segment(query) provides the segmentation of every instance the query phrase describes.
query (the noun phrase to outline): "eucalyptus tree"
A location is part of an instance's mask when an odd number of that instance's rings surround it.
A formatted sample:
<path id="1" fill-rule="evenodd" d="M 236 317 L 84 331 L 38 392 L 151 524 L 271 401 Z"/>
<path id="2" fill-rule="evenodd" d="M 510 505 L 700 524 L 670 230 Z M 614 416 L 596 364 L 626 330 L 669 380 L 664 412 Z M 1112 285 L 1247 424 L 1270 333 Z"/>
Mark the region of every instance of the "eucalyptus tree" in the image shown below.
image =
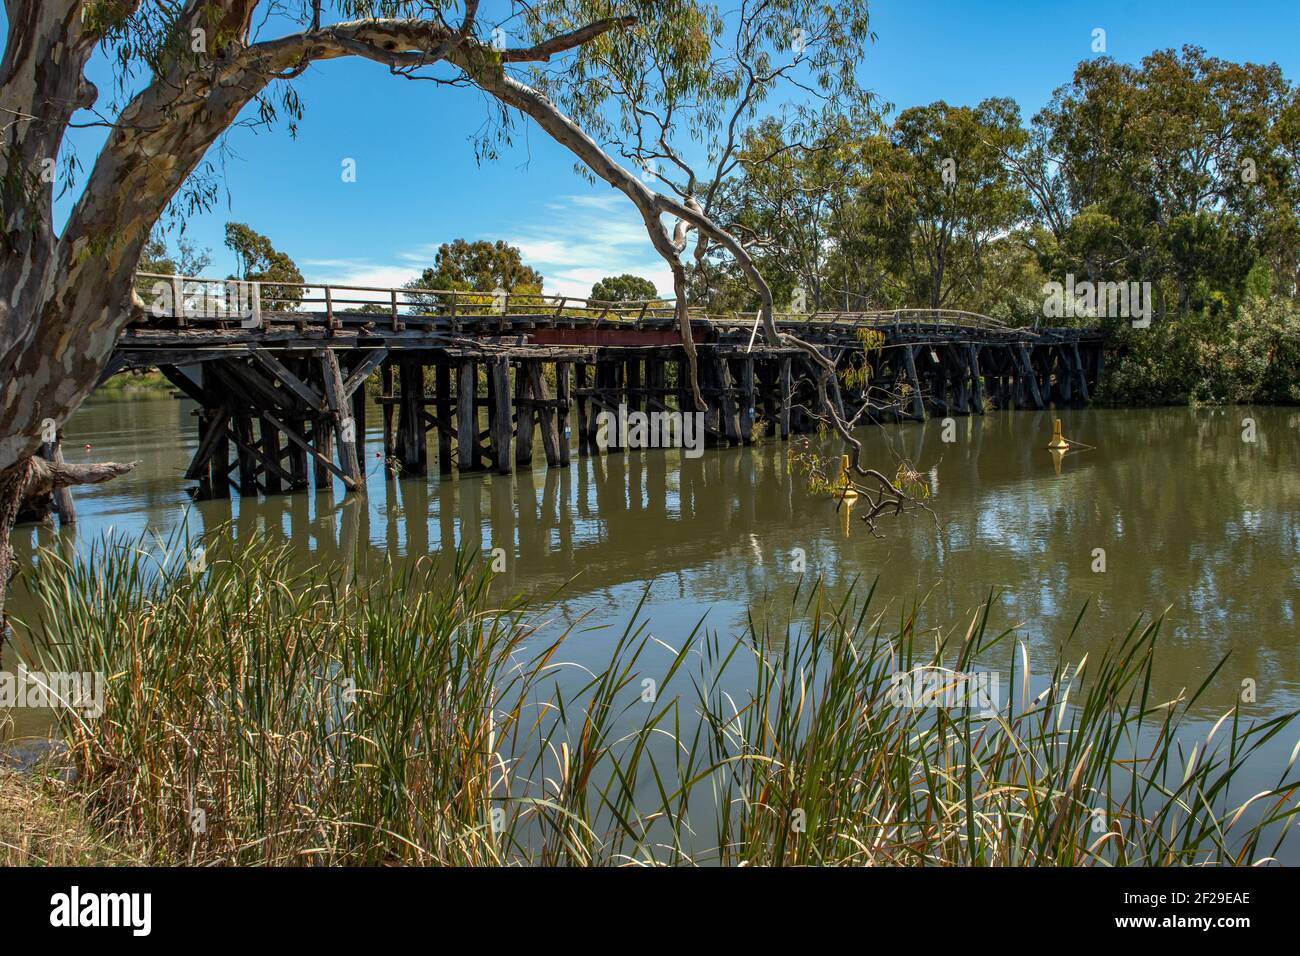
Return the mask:
<path id="1" fill-rule="evenodd" d="M 925 307 L 936 308 L 949 304 L 954 290 L 978 283 L 983 253 L 988 243 L 1023 221 L 1032 210 L 1023 188 L 1009 173 L 1001 157 L 1022 148 L 1025 138 L 1016 104 L 1011 99 L 988 99 L 973 107 L 955 107 L 941 101 L 903 111 L 893 123 L 890 138 L 895 147 L 892 161 L 882 172 L 906 198 L 899 208 L 909 219 L 910 237 L 906 263 L 913 300 Z"/>
<path id="2" fill-rule="evenodd" d="M 263 284 L 263 293 L 268 299 L 268 309 L 275 311 L 292 311 L 301 303 L 303 276 L 295 262 L 284 252 L 276 248 L 268 238 L 242 223 L 227 223 L 225 229 L 225 243 L 236 255 L 237 273 L 233 278 Z M 277 281 L 288 285 L 276 285 Z"/>
<path id="3" fill-rule="evenodd" d="M 626 301 L 652 300 L 657 298 L 657 291 L 653 282 L 637 275 L 625 273 L 617 276 L 612 276 L 601 279 L 592 286 L 590 299 L 615 302 Z"/>
<path id="4" fill-rule="evenodd" d="M 467 240 L 459 238 L 450 243 L 441 243 L 435 255 L 434 264 L 406 283 L 408 290 L 437 290 L 435 291 L 407 291 L 406 298 L 414 311 L 436 314 L 450 309 L 452 303 L 438 292 L 472 292 L 490 296 L 501 290 L 510 293 L 542 293 L 545 280 L 541 273 L 524 263 L 521 250 L 501 240 Z"/>
<path id="5" fill-rule="evenodd" d="M 1229 292 L 1242 288 L 1255 255 L 1268 259 L 1280 283 L 1293 289 L 1300 234 L 1297 217 L 1300 177 L 1296 162 L 1300 141 L 1300 114 L 1295 90 L 1276 65 L 1238 64 L 1209 56 L 1201 48 L 1155 51 L 1133 66 L 1104 58 L 1080 62 L 1072 79 L 1035 118 L 1033 140 L 1040 150 L 1025 167 L 1036 200 L 1050 194 L 1050 201 L 1039 201 L 1061 249 L 1060 269 L 1077 268 L 1154 282 L 1159 315 L 1166 313 L 1164 284 L 1171 286 L 1178 311 L 1192 309 L 1198 284 Z"/>

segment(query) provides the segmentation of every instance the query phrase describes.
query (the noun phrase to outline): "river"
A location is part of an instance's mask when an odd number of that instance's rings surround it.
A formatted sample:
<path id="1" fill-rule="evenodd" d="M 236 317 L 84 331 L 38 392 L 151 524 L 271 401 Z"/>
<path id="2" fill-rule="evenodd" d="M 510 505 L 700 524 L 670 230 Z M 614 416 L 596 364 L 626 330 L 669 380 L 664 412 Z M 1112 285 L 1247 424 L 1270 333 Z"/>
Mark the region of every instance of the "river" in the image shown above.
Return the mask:
<path id="1" fill-rule="evenodd" d="M 239 537 L 263 534 L 290 540 L 306 560 L 338 560 L 358 565 L 388 555 L 401 562 L 459 544 L 500 549 L 506 566 L 495 585 L 501 593 L 528 595 L 560 622 L 582 621 L 567 651 L 579 663 L 600 664 L 647 587 L 645 616 L 654 635 L 673 645 L 703 619 L 712 630 L 739 632 L 752 607 L 782 607 L 804 576 L 822 576 L 837 589 L 878 580 L 877 600 L 896 616 L 916 602 L 926 626 L 962 627 L 993 593 L 995 626 L 1017 626 L 1038 674 L 1049 672 L 1082 608 L 1089 608 L 1066 654 L 1076 662 L 1142 619 L 1164 614 L 1153 696 L 1164 700 L 1196 687 L 1225 654 L 1229 662 L 1198 706 L 1197 716 L 1212 721 L 1245 692 L 1248 716 L 1268 717 L 1300 706 L 1296 617 L 1300 588 L 1300 409 L 1271 407 L 1061 411 L 1066 436 L 1092 447 L 1056 459 L 1046 449 L 1053 413 L 1024 411 L 863 429 L 868 460 L 912 459 L 931 486 L 933 513 L 883 520 L 879 539 L 850 512 L 837 514 L 833 502 L 811 496 L 786 467 L 786 445 L 772 440 L 746 449 L 707 449 L 699 459 L 658 450 L 579 459 L 563 471 L 539 467 L 512 475 L 393 480 L 384 474 L 379 431 L 367 435 L 368 495 L 345 498 L 339 484 L 326 493 L 191 502 L 183 475 L 196 442 L 192 403 L 168 397 L 133 398 L 93 396 L 66 426 L 65 455 L 72 461 L 140 459 L 136 471 L 111 483 L 77 490 L 78 523 L 68 531 L 24 525 L 14 535 L 20 564 L 30 563 L 34 547 L 58 543 L 82 550 L 103 535 L 171 534 L 185 522 L 196 533 L 230 521 Z M 6 733 L 21 737 L 47 732 L 48 714 L 16 711 Z M 1280 762 L 1256 781 L 1271 786 L 1294 740 L 1289 733 L 1272 750 Z M 21 620 L 30 612 L 18 587 L 10 610 Z"/>

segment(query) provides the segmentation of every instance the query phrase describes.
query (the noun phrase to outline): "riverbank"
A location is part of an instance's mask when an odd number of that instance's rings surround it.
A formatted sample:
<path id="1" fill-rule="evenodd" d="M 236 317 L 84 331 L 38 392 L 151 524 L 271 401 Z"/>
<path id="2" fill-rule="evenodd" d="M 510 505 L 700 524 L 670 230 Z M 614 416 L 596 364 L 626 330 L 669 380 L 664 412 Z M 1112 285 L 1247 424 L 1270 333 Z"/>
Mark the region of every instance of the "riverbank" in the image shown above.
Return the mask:
<path id="1" fill-rule="evenodd" d="M 0 766 L 0 867 L 123 866 L 143 864 L 148 857 L 145 847 L 125 848 L 106 836 L 92 821 L 85 796 L 59 777 L 53 764 L 42 763 L 24 770 Z"/>
<path id="2" fill-rule="evenodd" d="M 1134 328 L 1129 324 L 1114 324 L 1108 344 L 1107 364 L 1098 401 L 1116 407 L 1175 405 L 1210 406 L 1251 403 L 1300 404 L 1300 307 L 1289 297 L 1262 294 L 1247 297 L 1236 309 L 1212 308 L 1183 315 L 1171 315 L 1144 328 Z"/>
<path id="3" fill-rule="evenodd" d="M 155 369 L 120 372 L 111 376 L 96 389 L 96 393 L 127 398 L 134 397 L 143 398 L 170 397 L 177 393 L 175 386 L 160 372 Z"/>

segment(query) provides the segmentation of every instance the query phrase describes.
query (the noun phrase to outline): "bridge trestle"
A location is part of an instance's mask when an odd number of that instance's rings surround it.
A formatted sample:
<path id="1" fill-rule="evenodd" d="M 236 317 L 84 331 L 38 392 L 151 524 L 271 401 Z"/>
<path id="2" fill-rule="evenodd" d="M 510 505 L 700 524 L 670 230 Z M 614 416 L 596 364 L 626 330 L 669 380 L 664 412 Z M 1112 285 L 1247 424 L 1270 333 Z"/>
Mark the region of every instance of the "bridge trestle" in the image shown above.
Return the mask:
<path id="1" fill-rule="evenodd" d="M 818 427 L 815 365 L 806 352 L 789 344 L 771 347 L 740 322 L 697 326 L 698 384 L 706 407 L 697 410 L 688 386 L 687 357 L 681 346 L 665 341 L 661 323 L 641 337 L 631 322 L 606 332 L 557 316 L 510 317 L 476 329 L 462 322 L 454 335 L 419 326 L 412 315 L 399 327 L 309 329 L 287 321 L 254 330 L 128 329 L 113 359 L 113 368 L 157 366 L 185 396 L 196 401 L 196 446 L 186 474 L 199 498 L 292 492 L 341 484 L 347 492 L 364 493 L 368 475 L 413 476 L 513 472 L 544 464 L 551 469 L 567 468 L 575 447 L 579 457 L 624 453 L 618 428 L 601 427 L 628 415 L 701 412 L 707 446 L 743 446 L 765 437 L 783 440 Z M 982 415 L 988 408 L 1035 408 L 1089 402 L 1103 368 L 1102 338 L 1086 330 L 1021 330 L 916 322 L 887 324 L 808 321 L 792 329 L 834 363 L 846 414 L 862 424 L 923 420 L 933 416 Z M 366 444 L 369 406 L 378 407 L 382 449 Z"/>

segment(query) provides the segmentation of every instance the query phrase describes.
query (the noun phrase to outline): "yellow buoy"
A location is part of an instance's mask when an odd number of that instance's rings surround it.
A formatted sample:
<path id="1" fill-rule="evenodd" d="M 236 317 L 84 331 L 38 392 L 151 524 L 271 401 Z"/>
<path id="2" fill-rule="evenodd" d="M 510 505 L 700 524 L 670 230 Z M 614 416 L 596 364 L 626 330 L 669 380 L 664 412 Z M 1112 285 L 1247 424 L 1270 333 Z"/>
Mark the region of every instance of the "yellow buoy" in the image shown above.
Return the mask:
<path id="1" fill-rule="evenodd" d="M 850 464 L 850 456 L 846 454 L 841 457 L 841 471 L 835 487 L 837 496 L 842 500 L 848 501 L 856 499 L 859 495 L 853 486 L 849 472 Z"/>
<path id="2" fill-rule="evenodd" d="M 1070 446 L 1069 442 L 1063 437 L 1061 419 L 1055 419 L 1053 436 L 1047 448 L 1051 450 L 1068 450 Z"/>

